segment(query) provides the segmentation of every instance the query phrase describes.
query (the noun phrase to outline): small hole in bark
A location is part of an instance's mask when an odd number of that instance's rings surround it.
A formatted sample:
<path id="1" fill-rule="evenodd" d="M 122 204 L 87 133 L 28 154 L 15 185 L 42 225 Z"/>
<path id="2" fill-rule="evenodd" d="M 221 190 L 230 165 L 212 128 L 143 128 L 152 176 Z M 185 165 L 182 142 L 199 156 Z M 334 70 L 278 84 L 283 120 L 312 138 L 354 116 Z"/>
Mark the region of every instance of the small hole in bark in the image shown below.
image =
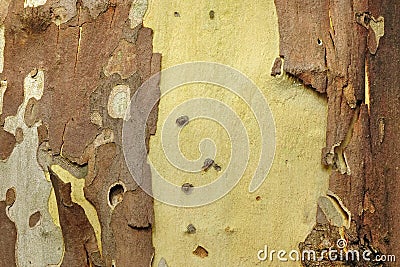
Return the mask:
<path id="1" fill-rule="evenodd" d="M 184 193 L 187 194 L 191 194 L 192 190 L 193 192 L 193 188 L 194 186 L 192 184 L 188 183 L 184 183 L 181 188 Z"/>
<path id="2" fill-rule="evenodd" d="M 317 41 L 317 43 L 320 47 L 323 43 L 322 40 L 318 38 Z"/>
<path id="3" fill-rule="evenodd" d="M 215 12 L 212 10 L 210 10 L 209 15 L 210 19 L 214 19 L 215 15 Z"/>
<path id="4" fill-rule="evenodd" d="M 176 17 L 180 17 L 180 13 L 176 11 L 174 13 L 175 18 Z"/>
<path id="5" fill-rule="evenodd" d="M 125 189 L 123 185 L 119 183 L 117 183 L 111 187 L 109 191 L 109 203 L 112 208 L 113 208 L 122 202 Z"/>
<path id="6" fill-rule="evenodd" d="M 41 213 L 38 211 L 34 213 L 29 217 L 29 227 L 32 228 L 39 224 L 41 217 Z"/>
<path id="7" fill-rule="evenodd" d="M 200 258 L 204 258 L 208 256 L 208 252 L 204 247 L 200 246 L 198 246 L 193 252 L 193 254 L 200 257 Z"/>
<path id="8" fill-rule="evenodd" d="M 195 234 L 196 233 L 196 229 L 194 225 L 193 224 L 189 224 L 187 227 L 187 233 L 191 234 Z"/>
<path id="9" fill-rule="evenodd" d="M 364 14 L 364 21 L 365 25 L 368 25 L 370 23 L 371 19 L 370 14 Z"/>
<path id="10" fill-rule="evenodd" d="M 181 116 L 176 119 L 176 123 L 179 127 L 183 127 L 189 123 L 189 117 L 185 115 L 183 115 Z"/>
<path id="11" fill-rule="evenodd" d="M 209 158 L 206 158 L 203 164 L 202 169 L 203 171 L 207 171 L 210 167 L 214 165 L 214 160 Z"/>
<path id="12" fill-rule="evenodd" d="M 258 195 L 256 198 L 257 201 L 260 201 L 261 199 L 260 195 L 259 197 Z"/>

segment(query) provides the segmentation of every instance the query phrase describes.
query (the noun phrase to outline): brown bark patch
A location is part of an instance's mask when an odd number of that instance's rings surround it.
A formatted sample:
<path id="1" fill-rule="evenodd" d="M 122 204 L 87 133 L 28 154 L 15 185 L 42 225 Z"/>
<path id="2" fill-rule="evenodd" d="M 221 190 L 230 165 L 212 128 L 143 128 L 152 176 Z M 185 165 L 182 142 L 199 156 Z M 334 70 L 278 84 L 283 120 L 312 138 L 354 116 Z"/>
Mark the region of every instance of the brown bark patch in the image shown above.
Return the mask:
<path id="1" fill-rule="evenodd" d="M 200 246 L 197 246 L 195 250 L 194 249 L 193 254 L 201 258 L 204 258 L 208 256 L 208 251 L 203 247 L 199 245 Z"/>
<path id="2" fill-rule="evenodd" d="M 400 187 L 398 182 L 400 161 L 397 155 L 400 148 L 399 136 L 400 128 L 399 93 L 398 86 L 400 79 L 398 75 L 393 75 L 393 70 L 400 69 L 399 25 L 396 19 L 399 4 L 392 1 L 301 1 L 275 0 L 278 16 L 280 36 L 280 54 L 284 59 L 284 70 L 300 79 L 320 92 L 326 92 L 328 99 L 328 120 L 326 140 L 326 146 L 323 150 L 322 161 L 325 165 L 330 165 L 337 170 L 330 175 L 330 190 L 340 197 L 344 205 L 352 214 L 351 227 L 347 230 L 354 239 L 354 244 L 361 249 L 365 247 L 377 252 L 394 254 L 400 250 L 400 218 L 397 208 L 400 197 Z M 365 71 L 368 72 L 370 91 L 365 92 Z M 370 92 L 369 108 L 365 104 L 365 96 Z M 320 240 L 310 238 L 310 245 L 317 245 Z M 336 237 L 331 230 L 324 232 L 329 236 Z M 318 216 L 318 222 L 324 222 L 324 217 Z M 385 266 L 395 266 L 394 263 L 385 262 Z M 369 266 L 358 263 L 354 266 Z"/>
<path id="3" fill-rule="evenodd" d="M 8 217 L 6 213 L 7 203 L 4 201 L 0 201 L 0 237 L 1 235 L 0 242 L 0 266 L 16 266 L 15 255 L 15 248 L 17 237 L 17 230 L 15 224 Z"/>
<path id="4" fill-rule="evenodd" d="M 6 197 L 5 204 L 8 206 L 12 206 L 16 199 L 16 193 L 15 188 L 9 188 L 6 193 Z"/>
<path id="5" fill-rule="evenodd" d="M 4 160 L 8 159 L 12 152 L 16 143 L 16 141 L 15 136 L 8 132 L 7 132 L 2 128 L 0 128 L 0 160 Z"/>
<path id="6" fill-rule="evenodd" d="M 29 227 L 33 228 L 34 227 L 40 222 L 41 217 L 41 213 L 38 211 L 34 213 L 29 217 Z"/>
<path id="7" fill-rule="evenodd" d="M 90 262 L 95 266 L 105 266 L 97 257 L 99 252 L 95 235 L 93 228 L 86 216 L 86 215 L 82 207 L 72 201 L 71 196 L 71 183 L 65 183 L 49 168 L 51 182 L 55 191 L 60 222 L 61 227 L 64 239 L 65 251 L 62 264 L 61 266 L 90 266 Z"/>

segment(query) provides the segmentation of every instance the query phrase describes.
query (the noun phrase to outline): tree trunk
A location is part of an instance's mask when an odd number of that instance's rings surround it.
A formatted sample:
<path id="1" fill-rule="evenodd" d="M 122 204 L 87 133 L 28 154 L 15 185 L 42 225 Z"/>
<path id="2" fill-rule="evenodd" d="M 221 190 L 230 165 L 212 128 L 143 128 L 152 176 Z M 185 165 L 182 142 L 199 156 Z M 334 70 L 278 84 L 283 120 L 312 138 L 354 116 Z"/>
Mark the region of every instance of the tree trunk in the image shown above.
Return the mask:
<path id="1" fill-rule="evenodd" d="M 281 38 L 280 53 L 284 61 L 284 70 L 319 92 L 328 94 L 328 125 L 326 141 L 327 146 L 323 150 L 323 163 L 335 170 L 330 176 L 330 191 L 326 196 L 334 205 L 320 198 L 317 217 L 317 224 L 304 243 L 299 244 L 302 250 L 313 249 L 320 251 L 329 248 L 337 239 L 344 238 L 347 242 L 347 249 L 370 250 L 375 255 L 395 255 L 400 249 L 397 205 L 400 195 L 397 181 L 400 176 L 398 152 L 399 146 L 399 129 L 400 125 L 398 77 L 393 71 L 398 69 L 400 60 L 399 45 L 399 27 L 394 18 L 399 14 L 397 1 L 296 1 L 276 0 Z M 374 266 L 379 263 L 388 267 L 396 264 L 383 261 L 373 262 L 347 262 L 351 266 Z M 333 219 L 339 213 L 344 220 L 338 223 Z M 316 266 L 314 261 L 304 261 L 305 266 Z M 326 260 L 324 266 L 332 266 L 330 261 Z M 333 263 L 338 266 L 343 263 Z"/>
<path id="2" fill-rule="evenodd" d="M 270 247 L 297 245 L 301 252 L 313 250 L 319 253 L 332 248 L 371 253 L 370 257 L 396 255 L 400 250 L 400 220 L 397 205 L 400 195 L 399 176 L 400 125 L 399 90 L 400 46 L 398 19 L 400 5 L 397 1 L 341 0 L 274 0 L 279 24 L 273 22 L 272 0 L 255 2 L 231 1 L 224 5 L 215 1 L 206 3 L 181 1 L 177 6 L 160 2 L 152 5 L 160 8 L 150 21 L 165 34 L 157 40 L 164 45 L 165 59 L 163 67 L 194 60 L 216 61 L 228 65 L 234 65 L 264 87 L 260 90 L 269 100 L 276 119 L 278 146 L 274 166 L 264 186 L 255 195 L 247 194 L 248 183 L 238 183 L 236 190 L 215 203 L 193 209 L 175 208 L 158 201 L 154 215 L 152 198 L 135 181 L 151 184 L 150 168 L 146 161 L 150 136 L 156 134 L 158 110 L 151 104 L 161 96 L 158 90 L 144 92 L 135 103 L 153 110 L 148 119 L 140 111 L 133 115 L 145 130 L 145 140 L 134 139 L 134 143 L 144 143 L 147 150 L 131 154 L 135 166 L 140 166 L 141 177 L 132 177 L 124 157 L 122 145 L 123 126 L 130 99 L 144 82 L 161 69 L 161 55 L 153 52 L 153 31 L 142 24 L 148 1 L 126 0 L 28 0 L 22 1 L 0 0 L 0 266 L 168 266 L 252 266 L 260 263 L 256 257 L 257 251 L 268 239 Z M 397 266 L 391 261 L 368 261 L 361 256 L 361 260 L 302 259 L 303 266 Z M 244 123 L 252 120 L 237 99 L 229 97 L 219 89 L 208 87 L 204 92 L 228 102 L 228 106 L 236 108 Z M 326 169 L 319 168 L 319 135 L 311 127 L 321 127 L 327 115 L 325 146 L 322 150 L 321 163 Z M 200 183 L 227 168 L 229 149 L 222 148 L 223 156 L 218 158 L 219 170 L 206 173 Z M 184 141 L 197 148 L 193 137 L 202 136 L 208 126 L 202 126 L 200 130 L 187 127 L 190 134 Z M 163 101 L 175 107 L 180 98 L 196 97 L 201 90 L 194 92 L 189 89 L 174 99 Z M 319 97 L 307 91 L 302 95 L 296 87 L 300 83 L 317 92 Z M 279 55 L 275 50 L 274 34 L 273 27 L 279 27 Z M 168 171 L 162 151 L 157 149 L 155 158 Z M 275 58 L 271 78 L 263 62 Z M 329 173 L 329 190 L 320 196 L 326 183 L 322 175 Z M 269 26 L 252 19 L 266 15 Z M 215 130 L 217 143 L 223 141 L 223 131 Z M 174 182 L 190 178 L 171 175 Z M 250 158 L 250 172 L 258 164 Z M 326 95 L 328 110 L 325 114 L 323 99 Z M 258 147 L 257 138 L 253 138 L 251 145 Z M 159 130 L 152 148 L 158 145 Z M 188 17 L 191 11 L 197 12 L 194 18 Z M 308 200 L 300 201 L 290 193 Z M 256 131 L 250 122 L 251 135 Z M 268 30 L 268 38 L 260 33 Z M 308 237 L 298 244 L 304 234 Z"/>
<path id="3" fill-rule="evenodd" d="M 118 1 L 24 1 L 13 1 L 3 0 L 0 4 L 0 19 L 4 58 L 2 65 L 0 148 L 1 190 L 2 196 L 0 222 L 0 266 L 58 266 L 150 266 L 154 251 L 152 243 L 153 200 L 138 187 L 127 168 L 122 151 L 121 130 L 127 103 L 141 84 L 160 69 L 160 55 L 152 53 L 152 31 L 142 26 L 142 18 L 147 7 L 146 2 Z M 155 121 L 148 123 L 147 138 L 155 132 Z M 138 162 L 147 155 L 133 155 Z M 145 172 L 143 179 L 150 180 L 149 173 Z"/>

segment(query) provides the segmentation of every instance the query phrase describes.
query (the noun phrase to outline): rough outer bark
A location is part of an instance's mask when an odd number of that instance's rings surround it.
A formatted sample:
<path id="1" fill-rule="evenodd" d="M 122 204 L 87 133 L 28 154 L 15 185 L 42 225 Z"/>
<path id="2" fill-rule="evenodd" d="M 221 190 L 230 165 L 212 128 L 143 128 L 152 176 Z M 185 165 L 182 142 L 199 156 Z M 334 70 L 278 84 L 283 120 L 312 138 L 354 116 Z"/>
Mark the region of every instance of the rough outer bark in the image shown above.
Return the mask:
<path id="1" fill-rule="evenodd" d="M 371 142 L 374 173 L 367 181 L 366 187 L 372 203 L 374 203 L 376 212 L 367 214 L 364 219 L 364 223 L 370 227 L 372 241 L 385 249 L 385 253 L 394 254 L 399 257 L 400 253 L 400 216 L 399 211 L 400 189 L 399 181 L 400 175 L 400 159 L 399 155 L 400 147 L 400 92 L 399 88 L 400 80 L 398 73 L 400 66 L 400 27 L 398 21 L 400 13 L 400 3 L 396 1 L 370 1 L 370 13 L 382 16 L 385 20 L 385 34 L 380 42 L 379 47 L 375 55 L 369 55 L 368 59 L 369 67 L 370 100 Z"/>
<path id="2" fill-rule="evenodd" d="M 17 230 L 15 225 L 8 217 L 6 211 L 8 207 L 12 205 L 15 200 L 15 193 L 10 198 L 9 193 L 14 190 L 10 189 L 7 192 L 6 201 L 0 201 L 0 237 L 1 235 L 0 242 L 0 266 L 16 266 L 15 253 L 15 248 L 17 237 Z"/>
<path id="3" fill-rule="evenodd" d="M 103 262 L 100 258 L 100 253 L 96 241 L 94 230 L 86 216 L 83 208 L 71 200 L 71 183 L 63 183 L 61 179 L 50 169 L 50 178 L 55 192 L 60 222 L 64 240 L 65 250 L 63 260 L 61 266 L 104 266 Z"/>
<path id="4" fill-rule="evenodd" d="M 322 155 L 322 162 L 336 170 L 330 175 L 330 188 L 338 197 L 343 208 L 351 213 L 350 229 L 346 229 L 344 236 L 349 240 L 349 246 L 361 250 L 369 249 L 384 254 L 397 254 L 400 250 L 399 232 L 400 227 L 397 206 L 400 195 L 398 182 L 399 174 L 399 158 L 398 160 L 400 122 L 398 78 L 393 72 L 399 68 L 399 26 L 395 19 L 398 15 L 399 5 L 396 1 L 361 1 L 325 0 L 319 1 L 275 0 L 277 9 L 280 35 L 280 55 L 284 60 L 284 71 L 298 78 L 319 92 L 328 94 L 328 120 L 326 142 Z M 318 221 L 315 231 L 324 231 L 326 236 L 334 237 L 339 229 L 331 226 L 327 220 Z M 311 233 L 301 248 L 320 248 L 324 246 L 319 236 Z M 371 96 L 369 108 L 365 105 L 365 70 L 368 71 Z M 367 266 L 372 263 L 352 262 L 358 266 Z M 383 20 L 385 32 L 377 30 L 376 26 L 383 28 Z M 321 208 L 318 208 L 319 218 L 323 217 Z M 364 66 L 367 59 L 369 66 Z M 331 266 L 329 262 L 323 266 Z"/>
<path id="5" fill-rule="evenodd" d="M 367 31 L 355 22 L 355 13 L 367 11 L 367 1 L 331 1 L 327 0 L 319 1 L 296 1 L 276 0 L 280 35 L 280 56 L 284 58 L 284 71 L 302 80 L 304 84 L 309 85 L 319 92 L 328 94 L 328 120 L 327 145 L 323 152 L 323 161 L 328 164 L 337 165 L 333 150 L 342 143 L 349 131 L 351 120 L 354 116 L 355 108 L 364 98 L 364 70 L 366 39 Z"/>
<path id="6" fill-rule="evenodd" d="M 3 130 L 5 119 L 16 114 L 23 100 L 24 77 L 29 73 L 34 77 L 39 69 L 43 70 L 45 78 L 44 96 L 38 101 L 30 100 L 24 120 L 29 128 L 36 122 L 42 123 L 38 129 L 40 151 L 45 151 L 38 159 L 46 171 L 47 165 L 60 164 L 72 173 L 87 172 L 84 191 L 86 198 L 96 207 L 102 230 L 102 260 L 98 250 L 95 237 L 84 212 L 77 204 L 70 201 L 70 187 L 51 173 L 52 181 L 56 194 L 66 253 L 62 262 L 62 266 L 86 266 L 90 264 L 110 266 L 114 263 L 118 266 L 149 266 L 154 252 L 151 237 L 151 229 L 153 222 L 153 201 L 136 184 L 127 168 L 122 152 L 121 132 L 123 119 L 111 117 L 108 112 L 109 101 L 113 87 L 126 84 L 130 90 L 129 99 L 144 81 L 160 70 L 161 56 L 152 52 L 152 31 L 138 24 L 133 30 L 128 17 L 132 2 L 127 0 L 109 1 L 64 1 L 48 0 L 45 5 L 32 8 L 23 8 L 24 1 L 5 1 L 0 8 L 0 20 L 4 21 L 6 44 L 4 54 L 4 70 L 0 78 L 7 81 L 3 109 L 0 118 L 0 160 L 7 159 L 12 152 L 16 142 L 15 136 Z M 147 124 L 146 142 L 156 129 L 157 107 L 154 107 Z M 111 189 L 117 183 L 124 186 L 120 197 L 114 206 L 110 205 Z M 15 241 L 12 236 L 6 241 L 11 248 Z M 10 223 L 2 216 L 0 220 L 2 226 Z M 7 254 L 4 259 L 11 263 L 14 259 Z M 150 174 L 146 172 L 144 179 L 151 180 Z"/>

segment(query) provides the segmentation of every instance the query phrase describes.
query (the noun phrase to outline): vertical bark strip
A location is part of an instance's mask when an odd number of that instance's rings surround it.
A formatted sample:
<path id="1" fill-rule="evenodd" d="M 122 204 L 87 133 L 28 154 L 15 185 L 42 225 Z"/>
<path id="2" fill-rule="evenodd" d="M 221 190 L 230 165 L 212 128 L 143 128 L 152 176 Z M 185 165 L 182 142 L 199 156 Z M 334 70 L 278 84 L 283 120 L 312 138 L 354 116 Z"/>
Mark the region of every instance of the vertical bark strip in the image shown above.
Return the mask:
<path id="1" fill-rule="evenodd" d="M 15 246 L 17 238 L 17 230 L 14 223 L 10 220 L 6 213 L 7 205 L 7 201 L 0 201 L 0 237 L 1 235 L 0 242 L 0 266 L 16 266 L 15 253 Z"/>
<path id="2" fill-rule="evenodd" d="M 341 236 L 347 239 L 349 248 L 356 248 L 362 251 L 368 249 L 380 254 L 395 254 L 400 252 L 398 203 L 400 196 L 400 188 L 398 184 L 400 160 L 397 156 L 399 149 L 400 111 L 399 107 L 400 93 L 398 89 L 399 77 L 396 73 L 400 66 L 399 27 L 396 18 L 399 14 L 399 4 L 395 1 L 353 1 L 331 0 L 314 1 L 286 0 L 275 0 L 278 16 L 280 36 L 280 55 L 284 60 L 284 69 L 288 74 L 296 77 L 319 92 L 328 94 L 328 120 L 326 142 L 322 155 L 322 162 L 334 169 L 330 177 L 330 196 L 334 196 L 335 201 L 340 206 L 338 210 L 318 207 L 318 218 L 316 227 L 305 242 L 300 245 L 301 249 L 321 248 L 321 238 L 314 231 L 323 231 L 328 236 L 337 236 L 337 232 L 347 228 Z M 347 213 L 352 216 L 350 222 L 332 226 L 332 212 L 339 214 Z M 366 69 L 369 76 L 370 94 L 365 89 L 365 75 Z M 359 266 L 370 266 L 370 262 L 347 263 Z M 305 266 L 313 266 L 317 263 L 307 261 Z M 325 262 L 323 266 L 331 266 L 329 262 Z M 380 263 L 389 266 L 394 263 Z M 333 244 L 328 240 L 325 244 Z"/>
<path id="3" fill-rule="evenodd" d="M 373 240 L 378 243 L 387 253 L 400 255 L 400 216 L 399 212 L 400 190 L 399 180 L 400 176 L 400 159 L 399 155 L 400 147 L 400 78 L 399 74 L 400 66 L 400 27 L 398 21 L 400 13 L 400 3 L 396 1 L 385 1 L 370 1 L 370 10 L 372 14 L 376 14 L 383 17 L 385 22 L 385 34 L 379 43 L 379 47 L 375 55 L 370 55 L 368 59 L 369 67 L 370 100 L 371 104 L 370 112 L 371 126 L 371 141 L 374 170 L 373 176 L 367 182 L 367 189 L 375 206 L 376 212 L 365 217 L 365 223 L 370 226 Z"/>

